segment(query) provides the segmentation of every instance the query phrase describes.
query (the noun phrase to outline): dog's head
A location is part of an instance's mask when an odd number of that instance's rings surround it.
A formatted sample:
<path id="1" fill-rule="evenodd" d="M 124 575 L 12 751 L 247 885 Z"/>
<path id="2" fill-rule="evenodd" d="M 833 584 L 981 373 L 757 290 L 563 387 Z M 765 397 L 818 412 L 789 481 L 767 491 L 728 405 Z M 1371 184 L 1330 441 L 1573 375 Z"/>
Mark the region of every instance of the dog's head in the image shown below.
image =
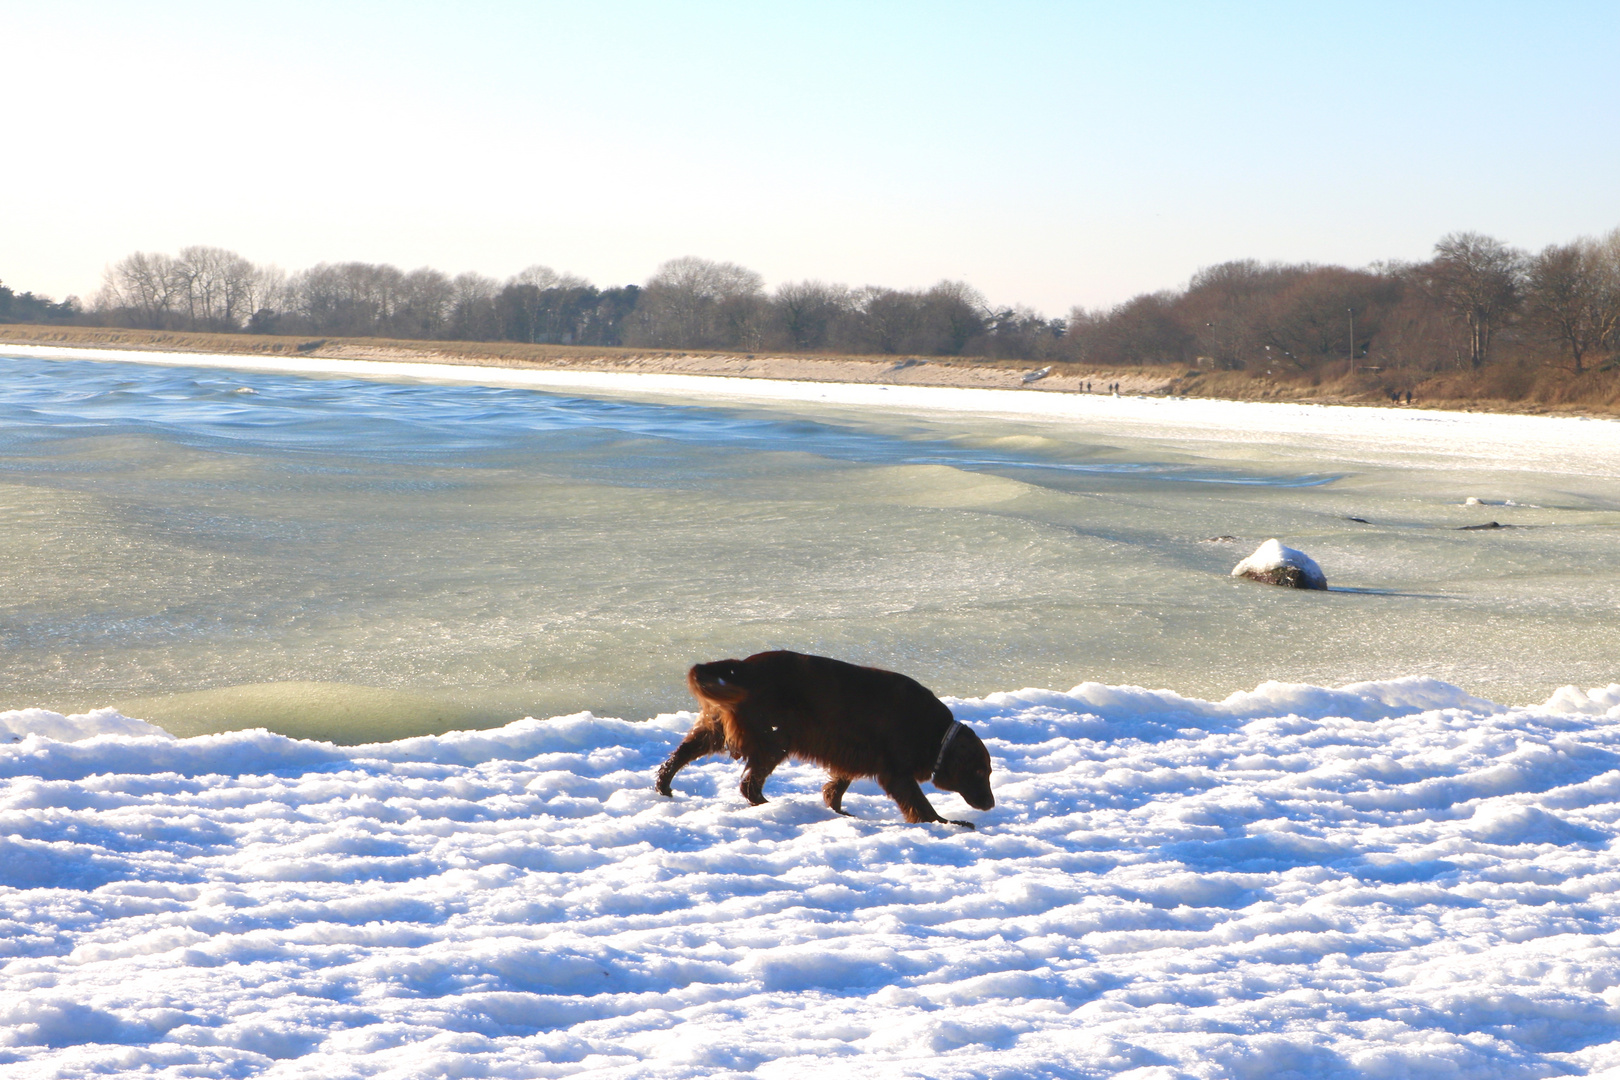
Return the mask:
<path id="1" fill-rule="evenodd" d="M 956 731 L 932 780 L 935 787 L 960 794 L 969 805 L 978 810 L 991 810 L 995 803 L 989 780 L 992 769 L 990 756 L 981 739 L 969 728 L 963 726 Z"/>
<path id="2" fill-rule="evenodd" d="M 701 699 L 718 702 L 734 704 L 744 699 L 749 692 L 742 682 L 745 663 L 734 658 L 694 665 L 688 672 L 688 684 L 692 693 Z"/>

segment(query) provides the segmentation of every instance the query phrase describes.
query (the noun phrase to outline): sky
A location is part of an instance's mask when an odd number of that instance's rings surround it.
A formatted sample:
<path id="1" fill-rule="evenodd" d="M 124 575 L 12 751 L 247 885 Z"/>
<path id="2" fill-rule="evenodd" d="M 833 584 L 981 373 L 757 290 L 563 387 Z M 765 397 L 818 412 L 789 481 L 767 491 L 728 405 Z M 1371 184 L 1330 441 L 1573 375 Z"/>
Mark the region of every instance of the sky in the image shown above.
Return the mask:
<path id="1" fill-rule="evenodd" d="M 0 281 L 54 296 L 94 294 L 105 266 L 130 253 L 209 243 L 292 271 L 322 261 L 360 260 L 507 277 L 536 262 L 608 285 L 645 281 L 663 260 L 688 255 L 741 263 L 774 284 L 807 278 L 908 288 L 965 279 L 996 304 L 1024 303 L 1053 316 L 1183 284 L 1199 268 L 1235 258 L 1349 264 L 1425 257 L 1445 232 L 1476 229 L 1528 249 L 1620 227 L 1620 5 L 1608 3 L 1128 4 L 1030 2 L 816 3 L 107 3 L 0 0 L 8 121 L 0 168 Z"/>

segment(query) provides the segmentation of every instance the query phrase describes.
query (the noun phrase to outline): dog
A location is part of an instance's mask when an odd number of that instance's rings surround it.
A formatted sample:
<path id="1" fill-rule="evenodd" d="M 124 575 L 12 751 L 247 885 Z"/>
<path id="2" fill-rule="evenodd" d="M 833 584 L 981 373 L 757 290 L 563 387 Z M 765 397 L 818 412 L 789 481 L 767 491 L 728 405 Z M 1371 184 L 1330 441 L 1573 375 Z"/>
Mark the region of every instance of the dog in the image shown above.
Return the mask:
<path id="1" fill-rule="evenodd" d="M 974 828 L 972 823 L 941 818 L 922 791 L 920 781 L 930 779 L 936 788 L 957 792 L 975 809 L 989 810 L 996 804 L 990 787 L 991 759 L 980 737 L 953 717 L 948 707 L 918 682 L 898 673 L 790 651 L 766 651 L 746 657 L 697 664 L 688 671 L 688 687 L 701 703 L 700 715 L 690 732 L 658 770 L 655 790 L 672 797 L 671 782 L 680 769 L 697 758 L 725 751 L 746 762 L 739 789 L 752 805 L 764 804 L 763 782 L 789 756 L 823 766 L 832 777 L 823 788 L 823 800 L 831 810 L 847 816 L 840 803 L 853 779 L 872 776 L 896 803 L 908 823 L 939 822 Z"/>

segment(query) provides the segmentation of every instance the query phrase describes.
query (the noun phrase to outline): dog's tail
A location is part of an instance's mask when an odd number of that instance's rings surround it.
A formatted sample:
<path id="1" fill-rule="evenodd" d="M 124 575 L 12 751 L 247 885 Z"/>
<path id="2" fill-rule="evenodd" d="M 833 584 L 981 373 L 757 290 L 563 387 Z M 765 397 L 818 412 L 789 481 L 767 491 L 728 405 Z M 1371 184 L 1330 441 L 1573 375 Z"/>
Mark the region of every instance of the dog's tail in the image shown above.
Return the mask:
<path id="1" fill-rule="evenodd" d="M 740 661 L 729 659 L 695 665 L 688 671 L 688 684 L 692 694 L 702 700 L 735 705 L 748 697 L 748 689 L 740 683 L 740 677 L 742 665 Z"/>

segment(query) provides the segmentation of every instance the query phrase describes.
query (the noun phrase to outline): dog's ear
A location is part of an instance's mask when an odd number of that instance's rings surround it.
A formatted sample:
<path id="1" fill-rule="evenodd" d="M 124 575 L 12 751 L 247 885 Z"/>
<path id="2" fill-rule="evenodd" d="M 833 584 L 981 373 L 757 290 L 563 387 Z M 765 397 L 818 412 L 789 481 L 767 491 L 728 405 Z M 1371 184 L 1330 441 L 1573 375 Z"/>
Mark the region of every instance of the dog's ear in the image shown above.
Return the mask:
<path id="1" fill-rule="evenodd" d="M 957 792 L 973 807 L 983 810 L 992 809 L 995 804 L 989 781 L 992 768 L 988 750 L 975 732 L 965 726 L 958 731 L 934 782 L 936 787 Z"/>

